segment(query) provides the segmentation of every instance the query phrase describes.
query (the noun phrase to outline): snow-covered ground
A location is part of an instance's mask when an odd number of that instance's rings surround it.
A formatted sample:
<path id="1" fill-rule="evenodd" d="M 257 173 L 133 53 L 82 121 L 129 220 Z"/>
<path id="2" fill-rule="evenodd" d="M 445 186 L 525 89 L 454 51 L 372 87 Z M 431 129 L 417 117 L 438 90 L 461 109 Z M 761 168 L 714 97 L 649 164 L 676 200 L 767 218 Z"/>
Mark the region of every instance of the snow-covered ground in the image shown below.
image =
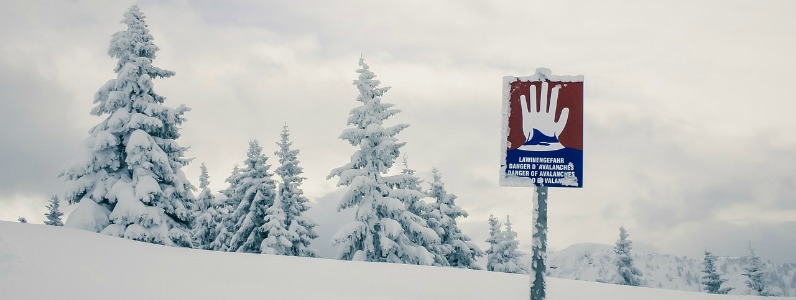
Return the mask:
<path id="1" fill-rule="evenodd" d="M 528 276 L 446 268 L 340 261 L 335 260 L 217 252 L 169 247 L 143 243 L 68 228 L 0 221 L 0 299 L 281 299 L 489 299 L 527 299 L 529 281 Z M 767 299 L 762 297 L 740 296 L 721 296 L 699 293 L 647 288 L 638 288 L 563 279 L 549 278 L 548 300 L 588 299 L 700 300 Z"/>

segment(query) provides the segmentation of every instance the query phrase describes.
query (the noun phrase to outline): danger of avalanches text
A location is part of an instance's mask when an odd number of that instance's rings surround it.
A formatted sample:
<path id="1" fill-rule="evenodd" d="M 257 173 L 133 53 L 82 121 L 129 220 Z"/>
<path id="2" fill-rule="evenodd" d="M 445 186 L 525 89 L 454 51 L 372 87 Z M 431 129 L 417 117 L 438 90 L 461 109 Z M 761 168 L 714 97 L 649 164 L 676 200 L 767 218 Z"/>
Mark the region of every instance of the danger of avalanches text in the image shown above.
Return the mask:
<path id="1" fill-rule="evenodd" d="M 561 179 L 574 176 L 574 166 L 572 163 L 564 164 L 564 158 L 551 158 L 529 157 L 520 157 L 519 162 L 521 163 L 510 163 L 507 167 L 507 174 L 522 177 L 529 177 L 533 178 L 544 177 L 545 183 L 559 183 Z"/>

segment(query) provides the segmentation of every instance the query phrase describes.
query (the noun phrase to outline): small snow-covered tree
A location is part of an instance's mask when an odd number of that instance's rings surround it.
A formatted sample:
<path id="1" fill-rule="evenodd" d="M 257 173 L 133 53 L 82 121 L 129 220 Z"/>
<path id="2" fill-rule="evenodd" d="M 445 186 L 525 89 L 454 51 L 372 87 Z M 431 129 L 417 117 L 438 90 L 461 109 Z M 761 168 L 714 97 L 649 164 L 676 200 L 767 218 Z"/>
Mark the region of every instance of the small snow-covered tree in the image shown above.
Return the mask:
<path id="1" fill-rule="evenodd" d="M 60 199 L 56 196 L 52 196 L 49 203 L 45 207 L 49 210 L 45 215 L 46 219 L 43 224 L 54 226 L 63 226 L 62 218 L 63 214 L 60 210 Z"/>
<path id="2" fill-rule="evenodd" d="M 424 202 L 420 200 L 426 196 L 420 185 L 424 182 L 414 174 L 415 170 L 409 168 L 406 156 L 404 154 L 403 159 L 403 168 L 400 174 L 383 177 L 391 188 L 390 194 L 404 203 L 406 210 L 411 213 L 409 216 L 413 215 L 419 217 L 419 219 L 414 220 L 415 225 L 407 229 L 406 233 L 412 242 L 426 249 L 433 255 L 434 259 L 433 265 L 440 266 L 449 266 L 445 255 L 448 254 L 448 248 L 442 245 L 439 237 L 435 231 L 429 227 L 427 220 L 430 212 L 430 207 Z"/>
<path id="3" fill-rule="evenodd" d="M 418 216 L 425 217 L 429 212 L 429 206 L 424 203 L 421 199 L 426 196 L 421 186 L 424 181 L 415 175 L 416 171 L 408 166 L 408 161 L 405 155 L 402 158 L 402 163 L 403 167 L 400 174 L 386 177 L 390 185 L 398 189 L 403 189 L 411 191 L 403 198 L 407 210 Z"/>
<path id="4" fill-rule="evenodd" d="M 206 166 L 203 162 L 200 166 L 201 173 L 199 178 L 200 186 L 200 193 L 197 197 L 196 201 L 198 213 L 194 220 L 192 232 L 193 239 L 195 248 L 204 249 L 211 249 L 210 245 L 215 240 L 219 233 L 221 228 L 221 222 L 226 209 L 223 202 L 216 198 L 212 193 L 209 187 L 209 177 Z"/>
<path id="5" fill-rule="evenodd" d="M 712 294 L 726 294 L 733 289 L 732 287 L 722 288 L 721 287 L 722 284 L 728 280 L 722 279 L 718 273 L 716 269 L 715 264 L 717 258 L 710 251 L 705 251 L 705 256 L 703 262 L 703 269 L 702 271 L 704 274 L 701 282 L 705 291 Z"/>
<path id="6" fill-rule="evenodd" d="M 235 231 L 235 220 L 229 216 L 233 210 L 237 208 L 240 203 L 240 198 L 233 197 L 234 195 L 234 190 L 240 182 L 242 174 L 239 164 L 235 164 L 231 173 L 225 180 L 229 185 L 226 189 L 220 190 L 220 196 L 225 199 L 219 199 L 219 201 L 222 205 L 222 209 L 220 211 L 221 220 L 218 226 L 218 233 L 214 239 L 207 248 L 211 250 L 228 251 L 228 248 L 225 243 L 226 243 Z"/>
<path id="7" fill-rule="evenodd" d="M 619 284 L 633 286 L 641 286 L 643 282 L 641 278 L 642 274 L 638 268 L 634 264 L 631 252 L 632 246 L 632 241 L 628 239 L 629 235 L 623 225 L 622 227 L 621 225 L 619 237 L 614 248 L 614 252 L 616 253 L 617 257 L 616 263 L 617 267 L 617 278 L 616 282 Z"/>
<path id="8" fill-rule="evenodd" d="M 242 175 L 241 170 L 239 164 L 235 164 L 231 173 L 225 180 L 228 184 L 228 188 L 220 191 L 220 193 L 226 196 L 229 200 L 233 200 L 231 199 L 233 192 L 233 187 L 237 186 L 240 182 Z M 238 203 L 233 203 L 236 204 Z"/>
<path id="9" fill-rule="evenodd" d="M 197 196 L 196 205 L 198 211 L 201 211 L 205 209 L 209 206 L 210 202 L 209 200 L 214 197 L 211 192 L 209 188 L 209 175 L 205 164 L 204 162 L 200 164 L 200 171 L 199 184 L 200 194 L 201 195 Z"/>
<path id="10" fill-rule="evenodd" d="M 283 211 L 284 215 L 284 227 L 294 234 L 284 235 L 290 243 L 287 252 L 278 254 L 293 256 L 310 257 L 318 257 L 317 250 L 310 247 L 311 241 L 319 236 L 313 228 L 317 225 L 304 214 L 310 209 L 308 204 L 309 200 L 304 196 L 301 187 L 302 182 L 305 178 L 301 176 L 303 173 L 303 168 L 299 166 L 299 161 L 297 157 L 299 150 L 295 149 L 291 149 L 292 142 L 290 140 L 288 127 L 285 125 L 281 134 L 280 142 L 277 143 L 280 149 L 274 153 L 279 159 L 279 167 L 276 168 L 275 172 L 281 179 L 277 197 L 280 201 L 281 205 L 278 209 Z"/>
<path id="11" fill-rule="evenodd" d="M 332 244 L 338 248 L 337 259 L 430 265 L 434 263 L 434 256 L 429 250 L 413 241 L 409 234 L 425 235 L 424 239 L 433 239 L 430 230 L 423 231 L 422 219 L 407 210 L 400 197 L 412 192 L 392 186 L 383 176 L 393 165 L 395 160 L 400 154 L 400 149 L 404 144 L 397 141 L 396 135 L 408 126 L 404 123 L 384 128 L 383 122 L 400 111 L 391 104 L 382 102 L 381 98 L 389 87 L 378 87 L 380 83 L 362 57 L 359 62 L 358 79 L 353 82 L 359 92 L 357 99 L 362 104 L 350 111 L 347 124 L 354 127 L 343 130 L 340 138 L 359 148 L 351 157 L 351 161 L 343 166 L 333 170 L 327 178 L 338 177 L 338 186 L 347 186 L 348 190 L 338 207 L 338 211 L 350 208 L 356 209 L 354 221 L 342 227 L 333 238 Z"/>
<path id="12" fill-rule="evenodd" d="M 183 158 L 186 148 L 176 143 L 180 135 L 178 129 L 185 120 L 183 114 L 190 109 L 183 105 L 173 109 L 163 104 L 165 99 L 153 90 L 153 79 L 172 77 L 174 72 L 154 67 L 152 63 L 159 48 L 154 44 L 143 14 L 137 6 L 132 6 L 124 15 L 122 22 L 127 26 L 126 30 L 113 34 L 108 52 L 111 57 L 118 59 L 115 69 L 116 77 L 102 86 L 96 94 L 91 115 L 106 116 L 100 123 L 92 128 L 86 144 L 90 152 L 88 160 L 64 170 L 61 175 L 73 184 L 66 194 L 66 201 L 79 204 L 67 220 L 66 226 L 76 227 L 135 240 L 168 245 L 191 246 L 191 238 L 189 230 L 193 215 L 193 202 L 192 187 L 181 170 L 191 160 Z"/>
<path id="13" fill-rule="evenodd" d="M 262 227 L 266 237 L 262 242 L 261 251 L 264 254 L 297 256 L 292 254 L 292 249 L 295 241 L 299 239 L 298 234 L 289 230 L 286 225 L 286 213 L 278 196 L 274 203 L 266 210 L 265 219 L 265 223 Z"/>
<path id="14" fill-rule="evenodd" d="M 17 221 L 21 223 L 28 223 L 27 219 L 25 217 L 21 216 L 20 216 Z"/>
<path id="15" fill-rule="evenodd" d="M 505 225 L 506 230 L 502 232 L 499 244 L 498 243 L 496 252 L 500 255 L 501 261 L 493 266 L 494 271 L 507 273 L 524 274 L 528 274 L 528 266 L 522 261 L 523 253 L 518 248 L 519 243 L 517 240 L 517 233 L 512 228 L 509 216 L 508 215 Z"/>
<path id="16" fill-rule="evenodd" d="M 231 212 L 224 217 L 219 235 L 210 247 L 215 250 L 234 252 L 261 253 L 261 245 L 266 236 L 262 227 L 265 223 L 266 210 L 273 204 L 276 195 L 275 184 L 269 171 L 270 166 L 267 162 L 267 158 L 263 153 L 258 141 L 254 140 L 250 142 L 246 160 L 242 169 L 232 174 L 228 180 L 232 185 L 223 193 L 229 196 L 229 203 L 234 205 Z"/>
<path id="17" fill-rule="evenodd" d="M 484 252 L 487 257 L 487 271 L 496 271 L 496 267 L 503 261 L 502 253 L 500 251 L 500 244 L 503 239 L 503 235 L 500 222 L 495 216 L 491 214 L 488 220 L 489 224 L 489 238 L 485 241 L 489 244 L 489 248 Z"/>
<path id="18" fill-rule="evenodd" d="M 755 254 L 754 249 L 750 245 L 749 249 L 750 253 L 747 266 L 745 266 L 743 276 L 747 277 L 746 284 L 750 289 L 753 294 L 758 295 L 765 296 L 768 294 L 766 288 L 767 288 L 766 283 L 765 275 L 766 275 L 765 265 L 761 261 L 760 257 Z"/>
<path id="19" fill-rule="evenodd" d="M 430 205 L 430 212 L 428 218 L 428 222 L 430 226 L 439 236 L 442 244 L 446 249 L 446 254 L 445 256 L 449 266 L 460 268 L 479 269 L 476 263 L 476 259 L 484 254 L 475 243 L 473 243 L 468 235 L 464 234 L 458 226 L 456 219 L 461 217 L 466 218 L 469 214 L 454 202 L 457 197 L 453 194 L 449 194 L 445 189 L 438 170 L 435 167 L 432 171 L 433 177 L 433 181 L 427 195 L 435 200 Z"/>

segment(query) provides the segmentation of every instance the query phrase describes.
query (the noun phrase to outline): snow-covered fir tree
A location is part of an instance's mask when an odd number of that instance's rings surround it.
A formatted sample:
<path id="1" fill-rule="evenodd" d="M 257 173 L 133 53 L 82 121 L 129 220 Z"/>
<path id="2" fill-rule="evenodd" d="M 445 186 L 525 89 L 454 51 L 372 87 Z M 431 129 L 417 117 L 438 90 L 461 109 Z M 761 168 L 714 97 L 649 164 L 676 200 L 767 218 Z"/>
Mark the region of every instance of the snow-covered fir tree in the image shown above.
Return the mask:
<path id="1" fill-rule="evenodd" d="M 79 204 L 67 220 L 66 225 L 136 240 L 167 245 L 191 246 L 191 236 L 188 228 L 192 222 L 193 204 L 192 187 L 181 170 L 190 160 L 183 158 L 185 149 L 176 142 L 180 135 L 178 129 L 185 120 L 183 114 L 190 109 L 183 105 L 173 108 L 164 105 L 165 98 L 154 91 L 152 80 L 174 76 L 174 72 L 154 67 L 152 63 L 159 48 L 154 44 L 143 14 L 137 6 L 132 6 L 124 15 L 122 22 L 127 26 L 126 30 L 113 34 L 108 52 L 111 57 L 118 59 L 115 69 L 116 77 L 102 86 L 96 94 L 91 115 L 106 116 L 100 123 L 92 128 L 86 144 L 90 157 L 82 163 L 66 169 L 61 175 L 73 184 L 66 194 L 66 201 Z"/>
<path id="2" fill-rule="evenodd" d="M 434 257 L 434 265 L 439 266 L 449 266 L 445 255 L 448 254 L 448 247 L 443 246 L 439 237 L 435 231 L 429 227 L 427 220 L 430 212 L 430 206 L 420 199 L 426 196 L 421 186 L 423 180 L 414 175 L 416 171 L 409 167 L 407 156 L 402 156 L 403 167 L 400 174 L 383 177 L 392 189 L 389 194 L 403 202 L 407 211 L 414 215 L 419 217 L 414 228 L 406 232 L 412 242 L 427 249 Z"/>
<path id="3" fill-rule="evenodd" d="M 283 211 L 284 215 L 284 227 L 294 234 L 284 236 L 290 243 L 287 252 L 278 254 L 293 256 L 312 257 L 318 257 L 317 251 L 309 246 L 312 240 L 319 237 L 314 228 L 317 225 L 304 214 L 310 209 L 308 204 L 309 200 L 304 196 L 301 187 L 302 182 L 305 178 L 301 176 L 303 173 L 303 168 L 299 166 L 299 162 L 298 158 L 299 150 L 291 148 L 292 143 L 290 140 L 288 127 L 285 125 L 281 134 L 280 142 L 277 143 L 280 149 L 274 153 L 279 159 L 279 167 L 276 168 L 275 172 L 281 180 L 278 191 L 277 197 L 280 201 L 281 205 L 278 209 Z"/>
<path id="4" fill-rule="evenodd" d="M 522 261 L 523 253 L 518 248 L 519 243 L 517 239 L 517 233 L 513 231 L 509 216 L 507 216 L 505 226 L 506 230 L 501 233 L 499 242 L 497 245 L 495 253 L 499 253 L 500 260 L 501 261 L 493 265 L 493 271 L 506 273 L 527 274 L 528 272 L 528 266 Z"/>
<path id="5" fill-rule="evenodd" d="M 726 294 L 734 288 L 729 287 L 725 288 L 721 288 L 722 284 L 728 280 L 722 279 L 718 273 L 716 269 L 715 263 L 717 258 L 710 251 L 705 251 L 705 256 L 703 262 L 703 268 L 702 272 L 704 273 L 701 283 L 705 291 L 712 294 Z"/>
<path id="6" fill-rule="evenodd" d="M 242 174 L 239 164 L 235 164 L 231 173 L 225 180 L 229 186 L 228 188 L 220 191 L 220 193 L 226 196 L 229 201 L 233 193 L 232 187 L 237 186 L 241 179 Z M 236 206 L 238 205 L 233 205 Z"/>
<path id="7" fill-rule="evenodd" d="M 400 174 L 386 177 L 390 183 L 390 185 L 399 189 L 404 189 L 412 191 L 407 196 L 403 202 L 405 203 L 407 210 L 418 216 L 424 216 L 428 214 L 429 210 L 429 206 L 424 203 L 421 199 L 426 196 L 421 186 L 424 181 L 415 175 L 416 171 L 409 167 L 406 155 L 402 156 L 402 165 L 403 167 Z"/>
<path id="8" fill-rule="evenodd" d="M 283 255 L 288 255 L 297 256 L 292 254 L 292 249 L 295 241 L 299 239 L 298 234 L 289 230 L 286 225 L 286 213 L 280 198 L 278 196 L 273 204 L 266 211 L 265 222 L 262 228 L 266 237 L 262 242 L 261 249 L 262 254 Z"/>
<path id="9" fill-rule="evenodd" d="M 503 235 L 500 222 L 495 216 L 491 214 L 488 220 L 489 224 L 489 238 L 485 241 L 489 244 L 489 248 L 484 252 L 487 257 L 487 271 L 495 271 L 497 265 L 503 261 L 502 254 L 499 250 L 501 241 L 503 240 Z"/>
<path id="10" fill-rule="evenodd" d="M 62 218 L 63 214 L 60 210 L 60 199 L 56 196 L 52 196 L 49 203 L 45 207 L 49 210 L 45 215 L 46 219 L 43 224 L 54 226 L 63 226 Z"/>
<path id="11" fill-rule="evenodd" d="M 750 254 L 747 259 L 748 261 L 747 265 L 744 269 L 745 273 L 741 274 L 747 278 L 746 283 L 753 295 L 759 295 L 764 296 L 768 295 L 765 276 L 766 274 L 765 266 L 760 257 L 755 254 L 754 249 L 750 244 L 749 251 L 750 249 Z"/>
<path id="12" fill-rule="evenodd" d="M 18 222 L 23 223 L 28 223 L 27 219 L 25 217 L 21 216 L 17 219 Z"/>
<path id="13" fill-rule="evenodd" d="M 210 203 L 210 199 L 214 198 L 209 188 L 209 175 L 205 164 L 204 162 L 200 164 L 199 188 L 200 192 L 196 199 L 196 205 L 197 211 L 202 211 L 208 208 Z"/>
<path id="14" fill-rule="evenodd" d="M 250 142 L 246 160 L 242 169 L 237 173 L 233 173 L 228 180 L 232 185 L 223 193 L 229 196 L 229 202 L 236 204 L 230 213 L 224 217 L 219 235 L 210 247 L 215 250 L 234 252 L 261 253 L 262 241 L 266 238 L 264 228 L 266 211 L 274 202 L 276 194 L 275 183 L 269 170 L 270 166 L 267 162 L 267 158 L 263 153 L 258 141 L 254 140 Z"/>
<path id="15" fill-rule="evenodd" d="M 475 243 L 473 243 L 468 235 L 464 234 L 458 226 L 456 219 L 461 217 L 463 218 L 468 216 L 467 212 L 455 203 L 456 196 L 447 192 L 442 181 L 440 173 L 435 167 L 432 171 L 433 177 L 431 188 L 428 192 L 428 196 L 435 200 L 430 205 L 430 212 L 427 220 L 430 226 L 439 236 L 442 244 L 446 249 L 445 257 L 449 266 L 460 268 L 479 269 L 476 263 L 476 259 L 484 254 Z"/>
<path id="16" fill-rule="evenodd" d="M 616 283 L 624 285 L 635 286 L 641 286 L 643 282 L 641 278 L 642 274 L 638 268 L 634 264 L 631 252 L 632 246 L 632 241 L 628 239 L 629 235 L 623 225 L 620 229 L 619 239 L 616 242 L 614 250 L 617 256 L 616 264 L 617 268 L 617 276 Z"/>
<path id="17" fill-rule="evenodd" d="M 200 193 L 197 197 L 196 201 L 197 211 L 197 215 L 195 218 L 192 233 L 195 248 L 204 249 L 211 249 L 210 245 L 217 237 L 221 228 L 221 221 L 226 212 L 226 207 L 224 207 L 224 203 L 215 197 L 209 187 L 209 177 L 206 166 L 203 162 L 200 166 L 201 171 L 199 180 L 200 186 Z"/>
<path id="18" fill-rule="evenodd" d="M 218 233 L 215 238 L 207 248 L 211 250 L 228 251 L 227 247 L 225 244 L 235 231 L 234 227 L 235 223 L 234 219 L 229 217 L 229 214 L 238 207 L 240 198 L 234 198 L 234 188 L 239 184 L 242 174 L 239 164 L 235 164 L 231 173 L 225 180 L 228 184 L 228 188 L 219 191 L 221 196 L 225 199 L 218 201 L 223 204 L 223 208 L 221 211 L 221 220 L 217 226 Z"/>
<path id="19" fill-rule="evenodd" d="M 338 248 L 337 259 L 349 260 L 430 265 L 434 263 L 434 256 L 428 249 L 413 241 L 412 235 L 422 235 L 425 240 L 434 240 L 433 231 L 423 229 L 421 218 L 407 210 L 405 205 L 399 197 L 413 192 L 391 186 L 383 176 L 393 165 L 395 160 L 400 154 L 400 149 L 404 144 L 397 141 L 396 135 L 409 125 L 403 124 L 384 127 L 383 122 L 400 111 L 391 104 L 382 102 L 381 98 L 389 87 L 378 87 L 380 83 L 363 59 L 359 59 L 358 79 L 353 82 L 359 92 L 357 99 L 362 104 L 351 110 L 347 123 L 353 127 L 344 129 L 340 138 L 359 148 L 351 157 L 351 161 L 343 166 L 332 170 L 328 178 L 339 177 L 337 186 L 347 186 L 348 190 L 338 206 L 338 210 L 355 209 L 355 220 L 339 229 L 332 240 L 332 244 Z"/>

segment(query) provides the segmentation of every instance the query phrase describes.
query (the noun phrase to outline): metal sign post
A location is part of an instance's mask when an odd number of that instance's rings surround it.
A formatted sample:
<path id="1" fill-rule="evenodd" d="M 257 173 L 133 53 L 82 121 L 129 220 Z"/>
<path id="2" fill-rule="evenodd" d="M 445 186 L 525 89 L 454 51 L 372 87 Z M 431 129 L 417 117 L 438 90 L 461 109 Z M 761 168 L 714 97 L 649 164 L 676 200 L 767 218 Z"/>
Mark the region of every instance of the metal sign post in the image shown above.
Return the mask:
<path id="1" fill-rule="evenodd" d="M 534 226 L 532 235 L 533 239 L 531 270 L 530 300 L 545 300 L 545 289 L 546 285 L 545 280 L 546 265 L 547 233 L 547 208 L 548 188 L 544 186 L 535 188 L 535 195 L 533 203 L 533 216 L 532 218 Z"/>
<path id="2" fill-rule="evenodd" d="M 533 242 L 532 251 L 530 300 L 545 300 L 545 288 L 546 257 L 547 241 L 547 211 L 548 187 L 562 187 L 579 188 L 583 186 L 583 76 L 563 76 L 553 75 L 549 69 L 539 67 L 533 75 L 524 77 L 504 76 L 503 81 L 503 120 L 502 127 L 500 185 L 511 186 L 535 187 L 533 206 Z"/>

